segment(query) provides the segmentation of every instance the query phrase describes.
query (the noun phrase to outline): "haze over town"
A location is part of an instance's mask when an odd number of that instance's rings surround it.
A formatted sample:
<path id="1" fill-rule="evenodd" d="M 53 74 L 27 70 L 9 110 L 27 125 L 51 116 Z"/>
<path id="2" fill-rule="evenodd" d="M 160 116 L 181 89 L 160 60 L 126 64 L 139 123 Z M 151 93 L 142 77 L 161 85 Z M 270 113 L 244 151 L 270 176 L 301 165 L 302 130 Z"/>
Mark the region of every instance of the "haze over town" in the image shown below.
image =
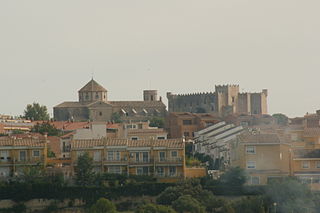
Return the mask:
<path id="1" fill-rule="evenodd" d="M 35 1 L 0 1 L 0 20 L 1 32 L 0 45 L 1 95 L 1 114 L 21 115 L 26 105 L 35 101 L 47 106 L 52 117 L 52 107 L 65 100 L 76 100 L 78 90 L 91 79 L 92 73 L 97 81 L 107 89 L 110 100 L 134 100 L 141 99 L 143 89 L 157 89 L 166 104 L 165 92 L 186 93 L 214 91 L 214 84 L 239 84 L 244 91 L 259 91 L 264 88 L 269 89 L 268 106 L 270 114 L 281 112 L 291 117 L 302 116 L 307 112 L 315 112 L 320 105 L 317 92 L 320 88 L 319 80 L 319 11 L 320 1 L 284 1 L 203 1 L 199 2 L 195 1 L 96 1 L 92 2 L 75 0 L 65 1 Z"/>

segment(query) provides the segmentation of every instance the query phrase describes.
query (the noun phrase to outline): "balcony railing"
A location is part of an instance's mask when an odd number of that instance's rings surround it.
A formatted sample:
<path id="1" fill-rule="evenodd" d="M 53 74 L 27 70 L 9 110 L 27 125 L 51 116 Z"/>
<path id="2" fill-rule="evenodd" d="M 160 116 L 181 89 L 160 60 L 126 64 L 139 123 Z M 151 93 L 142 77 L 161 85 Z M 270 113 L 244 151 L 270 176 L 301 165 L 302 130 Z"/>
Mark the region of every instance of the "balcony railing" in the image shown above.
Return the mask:
<path id="1" fill-rule="evenodd" d="M 176 157 L 178 158 L 155 158 L 155 162 L 158 163 L 181 163 L 183 162 L 183 158 L 182 158 Z"/>

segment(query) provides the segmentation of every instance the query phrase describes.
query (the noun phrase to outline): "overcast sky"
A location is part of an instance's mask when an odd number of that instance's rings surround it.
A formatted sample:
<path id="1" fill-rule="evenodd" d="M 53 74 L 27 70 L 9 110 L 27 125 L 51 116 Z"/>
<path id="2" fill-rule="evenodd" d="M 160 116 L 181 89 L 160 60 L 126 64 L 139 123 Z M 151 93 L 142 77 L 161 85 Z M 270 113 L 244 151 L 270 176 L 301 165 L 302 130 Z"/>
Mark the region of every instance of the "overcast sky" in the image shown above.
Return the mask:
<path id="1" fill-rule="evenodd" d="M 165 97 L 168 90 L 174 93 L 187 93 L 213 91 L 216 84 L 239 84 L 242 91 L 258 92 L 265 88 L 269 89 L 268 105 L 270 113 L 282 112 L 290 116 L 301 116 L 308 112 L 313 112 L 320 108 L 320 23 L 320 0 L 269 0 L 265 1 L 253 0 L 116 0 L 56 0 L 52 1 L 40 0 L 0 0 L 0 72 L 1 76 L 0 93 L 0 114 L 20 115 L 28 103 L 37 102 L 47 106 L 51 115 L 53 106 L 65 101 L 77 100 L 77 91 L 89 81 L 93 72 L 95 79 L 109 91 L 108 96 L 109 100 L 142 100 L 142 89 L 158 89 L 161 96 Z"/>

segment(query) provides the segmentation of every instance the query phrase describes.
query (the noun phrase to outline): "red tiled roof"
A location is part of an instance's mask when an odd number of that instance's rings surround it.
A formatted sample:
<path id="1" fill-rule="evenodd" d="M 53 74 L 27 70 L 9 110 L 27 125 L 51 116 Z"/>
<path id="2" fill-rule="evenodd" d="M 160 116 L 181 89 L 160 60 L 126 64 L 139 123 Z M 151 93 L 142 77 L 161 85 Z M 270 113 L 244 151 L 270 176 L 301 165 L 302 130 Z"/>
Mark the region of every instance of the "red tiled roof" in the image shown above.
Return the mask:
<path id="1" fill-rule="evenodd" d="M 107 146 L 118 146 L 137 147 L 157 147 L 178 148 L 182 148 L 184 147 L 184 143 L 182 139 L 177 139 L 157 140 L 137 140 L 117 139 L 112 139 L 108 138 L 106 139 L 102 139 L 82 140 L 76 140 L 72 141 L 71 146 L 72 149 L 87 148 Z"/>
<path id="2" fill-rule="evenodd" d="M 81 129 L 89 126 L 90 123 L 88 122 L 78 122 L 60 121 L 56 121 L 52 122 L 49 122 L 50 124 L 55 126 L 55 128 L 65 131 L 72 131 L 77 129 Z M 48 122 L 46 121 L 35 121 L 34 124 L 40 123 Z"/>
<path id="3" fill-rule="evenodd" d="M 256 133 L 258 134 L 245 134 L 239 135 L 239 140 L 244 143 L 280 143 L 282 142 L 280 138 L 277 134 L 262 134 Z"/>
<path id="4" fill-rule="evenodd" d="M 6 138 L 8 139 L 1 139 L 0 142 L 0 146 L 12 146 L 17 147 L 21 146 L 36 147 L 43 147 L 45 146 L 45 142 L 44 140 L 34 139 L 12 139 Z"/>

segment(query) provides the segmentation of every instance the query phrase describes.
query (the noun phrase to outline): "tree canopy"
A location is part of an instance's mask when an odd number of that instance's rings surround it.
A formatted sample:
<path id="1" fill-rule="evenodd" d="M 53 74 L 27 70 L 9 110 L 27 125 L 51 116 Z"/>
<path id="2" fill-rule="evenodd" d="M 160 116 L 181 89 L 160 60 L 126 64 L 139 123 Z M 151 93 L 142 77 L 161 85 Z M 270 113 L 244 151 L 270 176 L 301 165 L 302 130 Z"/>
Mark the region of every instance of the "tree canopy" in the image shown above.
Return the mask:
<path id="1" fill-rule="evenodd" d="M 93 166 L 93 160 L 86 151 L 83 155 L 79 156 L 77 161 L 77 165 L 75 169 L 76 173 L 76 180 L 77 184 L 81 186 L 85 186 L 92 185 L 94 177 Z"/>
<path id="2" fill-rule="evenodd" d="M 178 212 L 181 213 L 187 212 L 198 213 L 205 213 L 205 209 L 200 203 L 200 202 L 195 199 L 190 195 L 182 195 L 184 196 L 180 196 L 177 200 L 172 203 L 173 208 Z"/>
<path id="3" fill-rule="evenodd" d="M 37 132 L 38 133 L 43 134 L 47 133 L 49 137 L 50 136 L 58 136 L 60 134 L 60 130 L 58 130 L 53 124 L 52 126 L 49 122 L 45 122 L 43 123 L 38 123 L 35 125 L 34 126 L 31 131 L 33 132 Z"/>
<path id="4" fill-rule="evenodd" d="M 25 110 L 24 111 L 24 118 L 32 120 L 49 120 L 49 115 L 47 111 L 47 107 L 38 103 L 34 103 L 32 104 L 28 104 Z"/>
<path id="5" fill-rule="evenodd" d="M 135 213 L 175 213 L 177 212 L 170 207 L 161 205 L 152 204 L 150 203 L 151 204 L 146 204 L 136 209 Z"/>
<path id="6" fill-rule="evenodd" d="M 281 113 L 276 113 L 278 114 L 273 114 L 272 117 L 275 118 L 277 124 L 282 125 L 287 125 L 289 120 L 289 118 L 285 115 Z"/>
<path id="7" fill-rule="evenodd" d="M 154 117 L 150 119 L 150 123 L 149 126 L 152 127 L 164 128 L 164 122 L 165 124 L 164 119 L 165 118 L 159 117 Z"/>
<path id="8" fill-rule="evenodd" d="M 93 205 L 92 205 L 88 212 L 89 213 L 117 213 L 116 208 L 114 204 L 112 202 L 105 198 L 101 198 Z"/>

